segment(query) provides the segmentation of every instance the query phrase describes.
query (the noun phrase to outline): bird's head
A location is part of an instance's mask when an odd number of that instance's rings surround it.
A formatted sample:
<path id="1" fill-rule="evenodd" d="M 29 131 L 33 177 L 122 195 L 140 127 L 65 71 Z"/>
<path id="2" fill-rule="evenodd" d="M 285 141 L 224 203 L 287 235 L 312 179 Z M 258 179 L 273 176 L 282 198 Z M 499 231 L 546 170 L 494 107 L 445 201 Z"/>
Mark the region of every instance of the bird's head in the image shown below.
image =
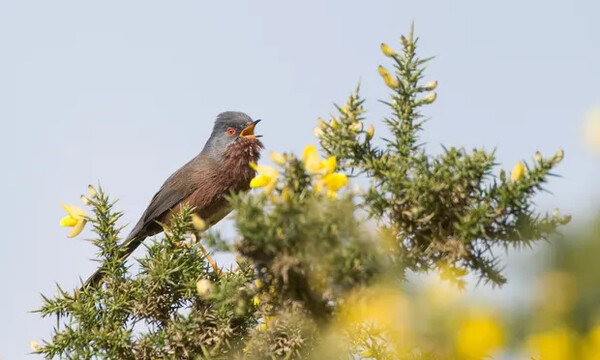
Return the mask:
<path id="1" fill-rule="evenodd" d="M 243 112 L 229 111 L 218 115 L 213 128 L 211 135 L 204 148 L 203 152 L 208 154 L 216 160 L 223 160 L 229 156 L 233 156 L 237 154 L 258 152 L 263 147 L 261 142 L 257 139 L 262 136 L 254 134 L 255 125 L 262 120 L 254 120 L 249 116 Z"/>

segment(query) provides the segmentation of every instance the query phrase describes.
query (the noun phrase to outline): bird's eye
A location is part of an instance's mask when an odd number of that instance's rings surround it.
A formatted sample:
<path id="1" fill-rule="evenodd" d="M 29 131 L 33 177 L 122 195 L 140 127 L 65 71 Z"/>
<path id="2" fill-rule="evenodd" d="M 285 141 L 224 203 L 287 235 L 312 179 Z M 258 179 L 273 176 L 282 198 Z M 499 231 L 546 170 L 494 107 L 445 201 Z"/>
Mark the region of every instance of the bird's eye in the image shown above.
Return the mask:
<path id="1" fill-rule="evenodd" d="M 228 127 L 226 130 L 226 132 L 228 136 L 232 136 L 235 135 L 236 131 L 237 130 L 233 127 Z"/>

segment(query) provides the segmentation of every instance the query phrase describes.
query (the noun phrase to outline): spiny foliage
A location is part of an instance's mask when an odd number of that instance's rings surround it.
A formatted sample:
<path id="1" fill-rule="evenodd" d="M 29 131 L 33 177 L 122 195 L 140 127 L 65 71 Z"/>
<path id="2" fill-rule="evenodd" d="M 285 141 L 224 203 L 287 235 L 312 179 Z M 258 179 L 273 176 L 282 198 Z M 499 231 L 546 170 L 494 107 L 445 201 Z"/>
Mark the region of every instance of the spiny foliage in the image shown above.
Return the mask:
<path id="1" fill-rule="evenodd" d="M 410 37 L 401 37 L 402 50 L 400 54 L 384 51 L 394 62 L 395 76 L 390 75 L 384 67 L 380 67 L 380 73 L 392 91 L 390 101 L 384 101 L 393 114 L 384 120 L 393 137 L 384 141 L 384 147 L 373 145 L 373 128 L 362 130 L 362 102 L 357 90 L 352 94 L 344 107 L 337 107 L 340 116 L 333 116 L 329 123 L 321 122 L 321 145 L 327 154 L 336 156 L 343 170 L 356 174 L 364 174 L 372 183 L 364 197 L 364 209 L 393 235 L 396 244 L 389 249 L 394 260 L 413 271 L 426 271 L 442 265 L 478 273 L 481 279 L 497 285 L 506 282 L 493 250 L 494 246 L 517 247 L 552 235 L 558 226 L 568 222 L 570 217 L 537 214 L 532 204 L 532 196 L 541 190 L 552 170 L 563 158 L 562 150 L 551 158 L 542 158 L 538 152 L 533 163 L 521 177 L 509 179 L 503 170 L 496 177 L 493 171 L 496 164 L 494 154 L 479 148 L 470 152 L 459 148 L 444 148 L 442 155 L 430 156 L 417 140 L 425 119 L 420 112 L 421 108 L 433 102 L 437 96 L 434 92 L 438 82 L 421 83 L 426 63 L 431 59 L 420 59 L 416 53 L 416 42 L 411 31 Z"/>
<path id="2" fill-rule="evenodd" d="M 90 201 L 98 254 L 105 277 L 101 286 L 72 292 L 60 289 L 55 298 L 44 297 L 40 314 L 58 319 L 54 334 L 38 351 L 48 358 L 180 359 L 279 358 L 437 358 L 428 351 L 412 351 L 410 345 L 395 346 L 394 339 L 404 338 L 405 318 L 395 305 L 400 296 L 384 294 L 398 288 L 407 270 L 426 271 L 436 268 L 449 279 L 461 284 L 460 277 L 468 272 L 478 273 L 481 279 L 497 284 L 505 282 L 492 251 L 493 246 L 513 246 L 548 237 L 559 225 L 568 222 L 566 217 L 536 215 L 531 197 L 541 189 L 550 172 L 562 157 L 562 152 L 548 159 L 537 156 L 533 165 L 509 178 L 502 172 L 494 176 L 494 155 L 482 150 L 445 149 L 443 155 L 431 156 L 417 143 L 424 119 L 419 109 L 434 102 L 436 83 L 421 84 L 426 61 L 416 56 L 416 38 L 402 36 L 402 52 L 398 54 L 386 47 L 383 52 L 395 62 L 394 75 L 381 66 L 380 73 L 393 92 L 387 104 L 392 110 L 385 122 L 392 136 L 376 146 L 373 127 L 363 129 L 363 101 L 356 90 L 328 124 L 321 120 L 317 133 L 324 152 L 332 157 L 316 165 L 290 154 L 276 156 L 283 173 L 272 169 L 261 180 L 266 192 L 230 195 L 239 237 L 232 245 L 192 225 L 193 208 L 185 208 L 174 215 L 163 236 L 147 242 L 147 254 L 137 261 L 140 270 L 132 271 L 119 248 L 119 215 L 102 189 Z M 209 258 L 201 241 L 215 249 L 237 252 L 236 268 L 221 269 Z M 347 177 L 341 173 L 333 173 L 336 168 L 350 176 L 364 176 L 372 182 L 366 193 L 337 192 Z M 377 221 L 376 235 L 365 229 L 365 213 Z M 331 353 L 332 338 L 340 350 Z M 375 315 L 377 323 L 366 321 Z"/>

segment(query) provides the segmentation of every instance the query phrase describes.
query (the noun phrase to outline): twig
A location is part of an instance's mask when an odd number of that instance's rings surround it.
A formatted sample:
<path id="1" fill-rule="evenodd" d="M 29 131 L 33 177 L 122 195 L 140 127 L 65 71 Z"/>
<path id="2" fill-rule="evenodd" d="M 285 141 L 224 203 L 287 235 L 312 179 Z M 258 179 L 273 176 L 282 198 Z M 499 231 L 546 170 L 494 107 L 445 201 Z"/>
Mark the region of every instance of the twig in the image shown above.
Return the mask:
<path id="1" fill-rule="evenodd" d="M 192 234 L 192 241 L 196 242 L 200 249 L 203 254 L 218 276 L 220 276 L 222 272 L 215 261 L 210 255 L 200 242 L 198 237 L 194 234 Z"/>

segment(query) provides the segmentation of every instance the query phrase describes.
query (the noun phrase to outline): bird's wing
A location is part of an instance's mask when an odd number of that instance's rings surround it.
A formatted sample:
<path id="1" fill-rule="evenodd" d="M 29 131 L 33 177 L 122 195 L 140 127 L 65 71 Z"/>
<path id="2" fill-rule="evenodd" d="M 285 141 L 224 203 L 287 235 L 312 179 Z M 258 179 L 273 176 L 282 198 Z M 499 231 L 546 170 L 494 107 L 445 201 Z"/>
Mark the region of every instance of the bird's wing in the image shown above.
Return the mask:
<path id="1" fill-rule="evenodd" d="M 154 226 L 156 220 L 159 220 L 164 213 L 168 211 L 197 190 L 199 184 L 194 179 L 194 168 L 200 166 L 198 157 L 196 157 L 178 170 L 169 177 L 154 196 L 149 205 L 128 237 L 128 240 L 136 237 L 141 234 L 143 234 L 148 226 Z"/>

